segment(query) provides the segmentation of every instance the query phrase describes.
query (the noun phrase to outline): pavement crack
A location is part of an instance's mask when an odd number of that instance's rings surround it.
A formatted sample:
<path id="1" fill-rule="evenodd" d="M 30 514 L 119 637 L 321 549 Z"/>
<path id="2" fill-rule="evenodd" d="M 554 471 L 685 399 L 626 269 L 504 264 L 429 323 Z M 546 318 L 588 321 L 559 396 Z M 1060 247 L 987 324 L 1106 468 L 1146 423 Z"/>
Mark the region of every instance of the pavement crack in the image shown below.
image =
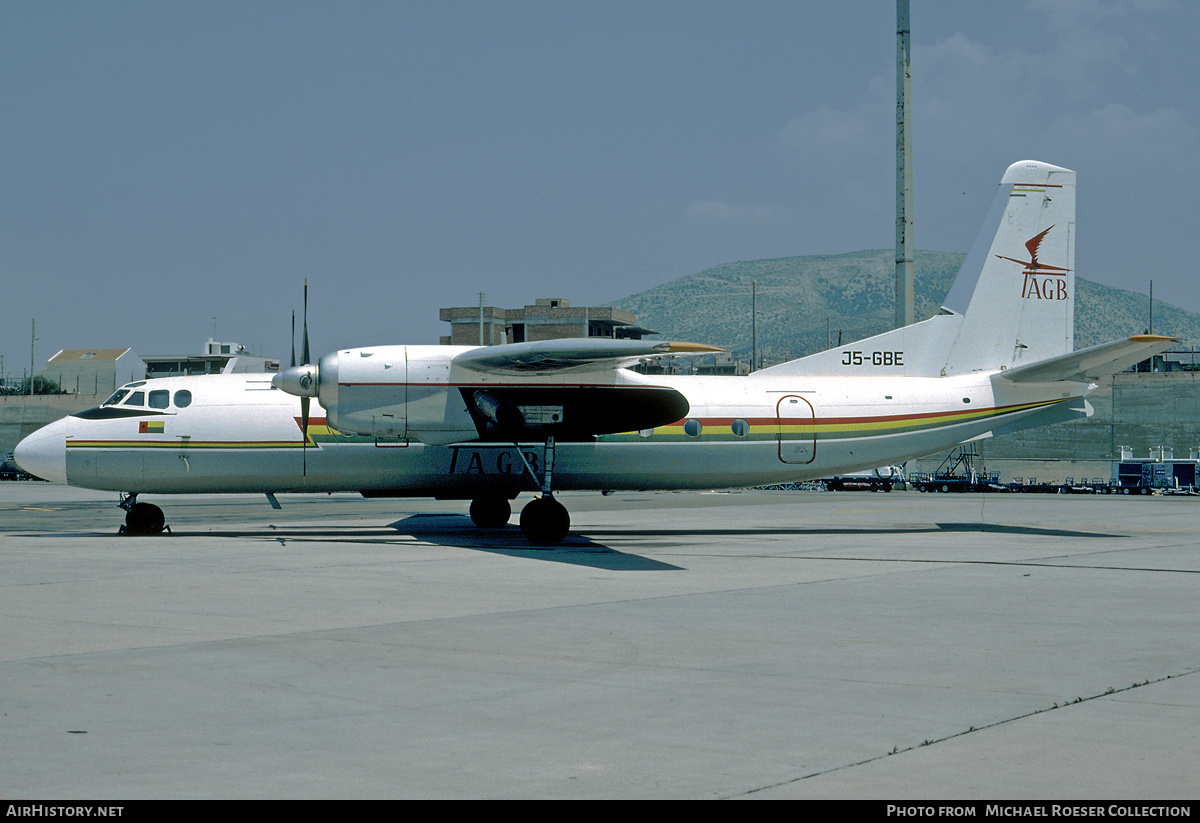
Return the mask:
<path id="1" fill-rule="evenodd" d="M 732 799 L 754 795 L 760 792 L 800 783 L 809 779 L 873 763 L 895 755 L 899 755 L 960 738 L 973 733 L 1014 723 L 1051 712 L 1064 709 L 1163 682 L 1200 673 L 1200 666 L 1179 672 L 1137 682 L 1121 687 L 1108 687 L 1102 692 L 1087 696 L 1080 696 L 1062 703 L 1055 702 L 1051 705 L 979 726 L 970 726 L 966 729 L 936 738 L 927 738 L 918 743 L 902 747 L 894 746 L 890 751 L 853 762 L 818 770 L 789 779 L 725 795 L 720 799 Z"/>

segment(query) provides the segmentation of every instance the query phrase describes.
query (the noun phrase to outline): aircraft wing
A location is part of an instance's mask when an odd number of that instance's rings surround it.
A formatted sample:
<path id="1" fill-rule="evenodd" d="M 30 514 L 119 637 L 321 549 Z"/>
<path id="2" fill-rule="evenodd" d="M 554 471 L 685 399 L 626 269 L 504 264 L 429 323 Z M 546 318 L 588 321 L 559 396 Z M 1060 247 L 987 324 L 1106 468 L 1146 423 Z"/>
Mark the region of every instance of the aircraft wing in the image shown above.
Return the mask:
<path id="1" fill-rule="evenodd" d="M 1115 341 L 1049 358 L 1038 362 L 1002 371 L 997 376 L 1013 382 L 1035 382 L 1040 383 L 1064 381 L 1086 383 L 1116 373 L 1169 348 L 1172 343 L 1177 342 L 1177 338 L 1154 335 L 1136 335 L 1126 339 Z"/>
<path id="2" fill-rule="evenodd" d="M 683 354 L 696 354 L 721 352 L 726 350 L 699 344 L 594 338 L 590 339 L 560 339 L 519 343 L 476 348 L 453 357 L 452 364 L 476 371 L 500 374 L 521 374 L 558 372 L 575 369 L 588 370 L 620 368 L 637 362 L 642 359 Z"/>
<path id="3" fill-rule="evenodd" d="M 485 382 L 478 386 L 462 384 L 469 376 L 455 378 L 481 438 L 506 440 L 554 433 L 562 439 L 586 439 L 596 435 L 653 428 L 677 421 L 688 413 L 689 403 L 681 393 L 669 387 L 636 385 L 598 385 L 546 386 Z M 698 344 L 597 338 L 585 339 L 572 338 L 528 342 L 476 348 L 454 356 L 451 365 L 468 371 L 506 376 L 591 373 L 618 369 L 648 358 L 725 351 Z"/>

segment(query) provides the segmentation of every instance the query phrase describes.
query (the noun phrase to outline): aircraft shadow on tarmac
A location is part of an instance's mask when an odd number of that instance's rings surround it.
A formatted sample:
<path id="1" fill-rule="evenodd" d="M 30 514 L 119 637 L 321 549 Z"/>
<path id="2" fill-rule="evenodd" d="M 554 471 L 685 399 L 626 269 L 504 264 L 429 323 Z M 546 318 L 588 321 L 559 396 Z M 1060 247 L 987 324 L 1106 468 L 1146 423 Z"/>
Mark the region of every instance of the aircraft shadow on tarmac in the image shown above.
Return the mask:
<path id="1" fill-rule="evenodd" d="M 964 533 L 1022 535 L 1041 538 L 1120 538 L 1121 534 L 1034 526 L 971 522 L 894 525 L 876 528 L 804 526 L 729 528 L 698 528 L 652 529 L 629 527 L 588 529 L 586 534 L 572 531 L 559 545 L 540 547 L 528 543 L 515 525 L 492 529 L 477 528 L 466 515 L 435 514 L 415 514 L 383 526 L 360 528 L 314 528 L 302 526 L 268 526 L 269 530 L 237 528 L 193 531 L 184 527 L 162 536 L 187 537 L 246 537 L 283 542 L 322 542 L 400 544 L 397 536 L 407 536 L 424 543 L 616 571 L 679 571 L 683 567 L 615 549 L 598 540 L 634 541 L 645 538 L 655 539 L 654 548 L 685 547 L 698 538 L 810 537 L 832 536 Z M 99 537 L 95 531 L 75 536 Z M 54 537 L 72 536 L 61 532 Z"/>
<path id="2" fill-rule="evenodd" d="M 475 549 L 615 570 L 679 570 L 680 567 L 621 552 L 601 543 L 597 539 L 677 538 L 681 547 L 695 537 L 726 537 L 844 535 L 962 532 L 1026 535 L 1035 537 L 1080 538 L 1115 537 L 1119 535 L 1095 532 L 1031 526 L 984 523 L 944 523 L 883 528 L 821 528 L 787 527 L 782 528 L 652 529 L 625 527 L 617 529 L 588 529 L 586 534 L 571 532 L 563 542 L 551 547 L 535 547 L 526 543 L 514 526 L 492 529 L 478 529 L 467 517 L 460 515 L 416 514 L 393 523 L 388 527 L 429 543 Z M 662 542 L 657 542 L 655 548 L 663 548 Z"/>
<path id="3" fill-rule="evenodd" d="M 384 526 L 369 527 L 319 528 L 269 525 L 266 530 L 241 528 L 195 531 L 185 528 L 173 528 L 166 537 L 212 537 L 264 539 L 281 543 L 337 543 L 406 545 L 408 541 L 397 538 L 406 536 L 426 544 L 468 549 L 615 571 L 678 571 L 681 567 L 614 549 L 594 541 L 588 536 L 572 532 L 558 545 L 541 547 L 530 544 L 515 525 L 492 529 L 479 529 L 466 515 L 415 514 Z"/>
<path id="4" fill-rule="evenodd" d="M 572 532 L 560 543 L 553 546 L 539 547 L 529 544 L 516 527 L 511 525 L 493 529 L 482 529 L 475 526 L 468 517 L 461 515 L 416 514 L 390 524 L 390 528 L 428 543 L 493 552 L 542 560 L 620 571 L 654 571 L 681 570 L 681 567 L 618 551 L 592 540 L 589 536 Z"/>

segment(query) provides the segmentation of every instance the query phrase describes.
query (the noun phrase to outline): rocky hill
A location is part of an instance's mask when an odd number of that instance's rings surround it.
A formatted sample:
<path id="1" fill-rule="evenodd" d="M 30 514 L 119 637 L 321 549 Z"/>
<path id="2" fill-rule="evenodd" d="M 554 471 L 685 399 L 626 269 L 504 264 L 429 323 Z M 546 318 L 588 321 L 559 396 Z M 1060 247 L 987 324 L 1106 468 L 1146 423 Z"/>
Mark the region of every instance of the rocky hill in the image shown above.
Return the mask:
<path id="1" fill-rule="evenodd" d="M 807 256 L 737 262 L 707 269 L 619 301 L 613 305 L 637 314 L 640 324 L 659 332 L 664 339 L 688 340 L 728 348 L 747 360 L 751 351 L 751 283 L 756 283 L 759 348 L 768 362 L 794 358 L 885 331 L 892 327 L 894 312 L 894 251 L 874 250 L 827 256 Z M 1148 316 L 1147 296 L 1106 286 L 1077 277 L 1075 337 L 1077 349 L 1146 331 Z M 915 259 L 915 313 L 920 320 L 937 312 L 962 262 L 964 254 L 917 251 Z M 1154 332 L 1189 339 L 1200 339 L 1200 316 L 1156 300 L 1154 306 Z"/>

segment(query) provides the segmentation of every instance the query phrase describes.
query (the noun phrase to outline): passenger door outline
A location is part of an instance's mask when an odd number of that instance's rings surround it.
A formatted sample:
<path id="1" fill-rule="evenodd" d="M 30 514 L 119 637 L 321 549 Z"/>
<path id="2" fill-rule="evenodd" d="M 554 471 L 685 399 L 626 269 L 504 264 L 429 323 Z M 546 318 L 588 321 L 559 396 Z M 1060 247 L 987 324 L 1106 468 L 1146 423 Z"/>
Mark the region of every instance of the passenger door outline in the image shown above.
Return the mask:
<path id="1" fill-rule="evenodd" d="M 776 421 L 779 459 L 782 463 L 800 465 L 811 464 L 815 459 L 815 414 L 812 404 L 805 398 L 796 394 L 790 394 L 780 397 L 776 407 Z"/>

